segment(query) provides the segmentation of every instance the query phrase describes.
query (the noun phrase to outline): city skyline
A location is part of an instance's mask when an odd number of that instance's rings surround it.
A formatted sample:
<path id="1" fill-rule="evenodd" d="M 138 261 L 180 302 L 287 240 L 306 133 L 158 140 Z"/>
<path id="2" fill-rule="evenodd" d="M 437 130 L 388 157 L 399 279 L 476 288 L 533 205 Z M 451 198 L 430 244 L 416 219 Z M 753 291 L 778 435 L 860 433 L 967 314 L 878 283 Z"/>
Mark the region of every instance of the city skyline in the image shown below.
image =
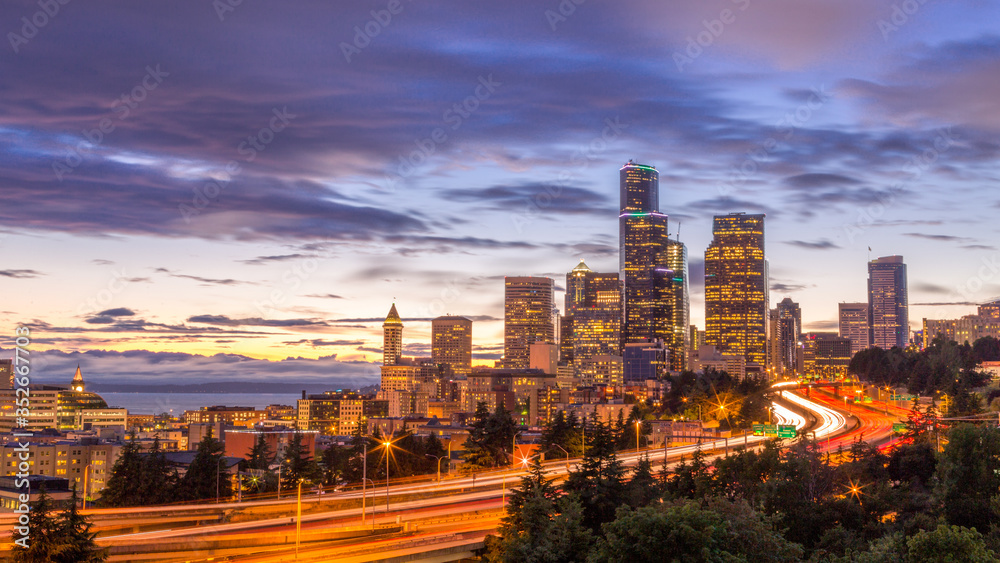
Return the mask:
<path id="1" fill-rule="evenodd" d="M 385 6 L 244 6 L 222 15 L 205 6 L 126 8 L 99 12 L 71 4 L 24 42 L 8 43 L 0 67 L 13 80 L 0 103 L 0 244 L 6 260 L 0 275 L 8 324 L 32 326 L 41 380 L 64 381 L 80 363 L 91 382 L 137 379 L 151 383 L 259 378 L 343 378 L 345 386 L 377 382 L 384 313 L 394 301 L 405 324 L 402 355 L 430 357 L 431 319 L 449 313 L 474 321 L 474 362 L 489 363 L 503 353 L 503 276 L 545 276 L 556 280 L 555 301 L 562 303 L 564 274 L 582 259 L 596 272 L 618 272 L 618 169 L 632 158 L 660 171 L 660 209 L 689 253 L 691 322 L 704 329 L 704 252 L 711 240 L 712 216 L 737 211 L 766 214 L 771 307 L 787 296 L 801 306 L 803 331 L 837 331 L 838 304 L 866 300 L 866 263 L 876 256 L 903 255 L 908 266 L 910 330 L 919 330 L 922 319 L 957 319 L 1000 294 L 996 244 L 997 72 L 1000 44 L 1000 7 L 968 2 L 923 5 L 899 23 L 891 1 L 752 4 L 727 1 L 679 6 L 634 1 L 628 9 L 587 3 L 564 15 L 557 5 L 474 6 L 458 16 L 443 4 L 407 4 L 384 25 L 370 15 Z M 37 3 L 16 1 L 2 5 L 3 21 L 18 22 L 38 11 Z M 101 33 L 111 30 L 148 30 L 148 34 Z M 796 32 L 773 33 L 775 20 Z M 721 24 L 723 8 L 736 20 Z"/>

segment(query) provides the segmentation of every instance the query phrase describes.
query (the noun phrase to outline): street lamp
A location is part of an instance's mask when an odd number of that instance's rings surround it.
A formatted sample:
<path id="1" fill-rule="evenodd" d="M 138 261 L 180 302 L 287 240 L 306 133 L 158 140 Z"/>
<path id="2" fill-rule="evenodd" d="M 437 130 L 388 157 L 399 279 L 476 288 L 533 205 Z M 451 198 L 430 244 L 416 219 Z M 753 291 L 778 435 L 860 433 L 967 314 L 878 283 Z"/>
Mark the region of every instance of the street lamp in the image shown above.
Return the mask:
<path id="1" fill-rule="evenodd" d="M 386 460 L 386 515 L 388 518 L 389 512 L 389 458 L 391 443 L 390 441 L 386 440 L 383 444 L 386 450 L 385 454 Z"/>
<path id="2" fill-rule="evenodd" d="M 511 466 L 513 467 L 515 464 L 516 441 L 517 436 L 518 436 L 524 432 L 523 431 L 516 432 L 512 438 L 512 449 Z"/>
<path id="3" fill-rule="evenodd" d="M 437 482 L 440 482 L 441 478 L 440 471 L 440 464 L 442 460 L 450 456 L 436 456 L 429 454 L 425 454 L 425 457 L 428 457 L 437 459 Z"/>
<path id="4" fill-rule="evenodd" d="M 298 558 L 299 550 L 301 526 L 301 497 L 302 479 L 300 478 L 298 482 L 297 493 L 297 507 L 296 530 L 296 559 Z"/>
<path id="5" fill-rule="evenodd" d="M 639 444 L 640 428 L 641 422 L 638 420 L 636 420 L 636 444 L 637 454 L 639 450 Z"/>
<path id="6" fill-rule="evenodd" d="M 367 450 L 368 440 L 363 438 L 363 472 L 362 481 L 363 487 L 362 494 L 363 492 L 362 513 L 362 525 L 366 524 L 365 523 L 366 505 L 365 507 L 366 499 L 366 489 L 367 467 Z M 374 510 L 374 499 L 373 501 L 373 512 Z M 373 515 L 373 526 L 374 524 L 374 513 Z M 373 484 L 373 492 L 374 490 L 374 482 Z"/>

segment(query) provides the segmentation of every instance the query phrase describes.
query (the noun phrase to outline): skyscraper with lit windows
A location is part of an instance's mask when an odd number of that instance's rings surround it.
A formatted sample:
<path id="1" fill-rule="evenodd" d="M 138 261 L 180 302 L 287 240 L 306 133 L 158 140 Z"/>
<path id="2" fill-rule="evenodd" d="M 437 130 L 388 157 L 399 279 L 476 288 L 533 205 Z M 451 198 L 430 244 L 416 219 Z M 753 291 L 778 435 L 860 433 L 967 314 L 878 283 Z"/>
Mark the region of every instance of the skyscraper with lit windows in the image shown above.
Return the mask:
<path id="1" fill-rule="evenodd" d="M 435 365 L 448 365 L 454 375 L 468 375 L 472 366 L 472 320 L 459 316 L 442 316 L 431 320 L 432 334 L 432 360 Z"/>
<path id="2" fill-rule="evenodd" d="M 903 257 L 898 255 L 878 258 L 869 262 L 869 279 L 868 283 L 869 295 L 869 308 L 870 336 L 872 345 L 884 349 L 889 349 L 895 346 L 905 348 L 909 341 L 907 274 Z"/>
<path id="3" fill-rule="evenodd" d="M 721 353 L 740 356 L 760 366 L 766 365 L 767 322 L 769 297 L 767 267 L 764 248 L 764 214 L 733 213 L 714 217 L 713 226 L 713 240 L 707 250 L 705 258 L 706 344 L 713 346 Z"/>
<path id="4" fill-rule="evenodd" d="M 679 370 L 684 368 L 686 353 L 686 333 L 689 318 L 686 246 L 669 238 L 668 217 L 658 211 L 659 199 L 658 173 L 654 167 L 628 162 L 620 171 L 620 269 L 625 286 L 623 342 L 628 343 L 648 342 L 660 339 L 667 343 L 670 353 L 670 368 Z"/>
<path id="5" fill-rule="evenodd" d="M 566 284 L 565 319 L 561 325 L 569 330 L 561 335 L 563 340 L 561 348 L 564 352 L 564 360 L 572 361 L 577 375 L 590 368 L 589 364 L 595 356 L 604 355 L 621 356 L 622 284 L 617 273 L 595 273 L 582 261 L 567 275 Z"/>
<path id="6" fill-rule="evenodd" d="M 545 277 L 505 277 L 505 286 L 504 367 L 511 369 L 528 369 L 530 362 L 530 345 L 537 342 L 555 344 L 554 291 L 553 279 Z"/>

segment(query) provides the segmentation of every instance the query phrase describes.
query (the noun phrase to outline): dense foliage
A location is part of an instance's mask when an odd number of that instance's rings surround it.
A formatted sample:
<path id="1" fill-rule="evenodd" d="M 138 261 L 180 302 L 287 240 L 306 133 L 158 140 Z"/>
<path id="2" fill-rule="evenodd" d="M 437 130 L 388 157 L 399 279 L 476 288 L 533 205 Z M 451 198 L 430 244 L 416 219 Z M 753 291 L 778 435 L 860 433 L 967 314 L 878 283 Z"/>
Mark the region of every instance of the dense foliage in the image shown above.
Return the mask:
<path id="1" fill-rule="evenodd" d="M 30 535 L 27 549 L 20 544 L 14 544 L 11 550 L 9 560 L 14 563 L 97 563 L 107 560 L 107 549 L 99 547 L 94 540 L 96 533 L 90 531 L 92 524 L 78 511 L 77 504 L 79 500 L 76 488 L 72 488 L 72 495 L 66 506 L 56 505 L 42 487 L 38 500 L 32 504 L 30 514 Z"/>
<path id="2" fill-rule="evenodd" d="M 875 347 L 859 352 L 852 358 L 848 371 L 861 379 L 881 386 L 906 387 L 912 394 L 931 395 L 937 392 L 959 397 L 967 396 L 971 389 L 981 387 L 988 379 L 988 374 L 977 369 L 982 362 L 1000 360 L 1000 341 L 992 337 L 981 338 L 972 344 L 959 344 L 947 341 L 938 335 L 926 349 L 918 351 L 907 349 L 894 348 L 887 350 Z"/>
<path id="3" fill-rule="evenodd" d="M 823 454 L 816 443 L 803 438 L 784 450 L 771 441 L 757 451 L 742 450 L 710 461 L 702 453 L 655 474 L 648 459 L 627 470 L 615 456 L 612 425 L 589 423 L 585 458 L 559 490 L 547 478 L 538 461 L 513 494 L 498 537 L 489 538 L 486 559 L 493 562 L 782 561 L 887 562 L 962 561 L 997 561 L 1000 531 L 1000 430 L 994 427 L 956 426 L 942 436 L 943 450 L 938 453 L 926 427 L 887 454 L 862 441 L 845 451 Z"/>

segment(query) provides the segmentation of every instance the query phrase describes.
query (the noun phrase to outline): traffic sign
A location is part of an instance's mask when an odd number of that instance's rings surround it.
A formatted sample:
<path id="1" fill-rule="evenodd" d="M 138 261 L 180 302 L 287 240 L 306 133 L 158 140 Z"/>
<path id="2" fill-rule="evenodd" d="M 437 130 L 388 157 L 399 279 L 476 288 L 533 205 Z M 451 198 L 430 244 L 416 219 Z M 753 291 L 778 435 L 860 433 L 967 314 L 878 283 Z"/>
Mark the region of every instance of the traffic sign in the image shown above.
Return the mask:
<path id="1" fill-rule="evenodd" d="M 777 436 L 777 425 L 769 424 L 764 426 L 764 436 Z"/>
<path id="2" fill-rule="evenodd" d="M 752 424 L 752 431 L 754 436 L 765 436 L 764 424 Z"/>
<path id="3" fill-rule="evenodd" d="M 777 429 L 777 436 L 780 438 L 792 438 L 796 437 L 797 433 L 795 426 L 791 425 L 779 425 Z"/>
<path id="4" fill-rule="evenodd" d="M 904 423 L 895 423 L 892 425 L 892 429 L 893 433 L 902 433 L 906 431 L 906 424 Z"/>

